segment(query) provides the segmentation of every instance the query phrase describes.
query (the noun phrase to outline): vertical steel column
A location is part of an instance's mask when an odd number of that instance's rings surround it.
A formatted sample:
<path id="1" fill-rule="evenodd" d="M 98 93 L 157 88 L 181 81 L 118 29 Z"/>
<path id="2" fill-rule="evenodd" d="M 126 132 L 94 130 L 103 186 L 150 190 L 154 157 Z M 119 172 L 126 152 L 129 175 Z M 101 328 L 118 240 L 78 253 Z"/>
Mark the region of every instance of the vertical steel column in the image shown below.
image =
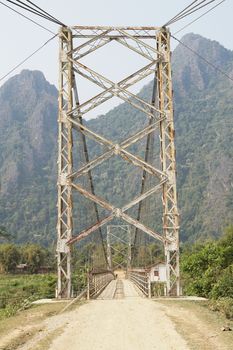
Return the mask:
<path id="1" fill-rule="evenodd" d="M 57 298 L 71 298 L 71 248 L 66 244 L 68 240 L 72 238 L 72 210 L 73 206 L 72 197 L 72 191 L 71 182 L 66 177 L 72 173 L 73 164 L 72 151 L 72 125 L 67 118 L 67 113 L 72 110 L 73 105 L 72 90 L 72 81 L 73 77 L 72 66 L 68 59 L 68 55 L 72 48 L 72 33 L 68 28 L 62 27 L 60 33 L 60 49 L 59 56 L 60 66 L 59 89 L 59 103 L 58 132 L 58 205 L 57 240 L 58 283 L 57 290 Z"/>
<path id="2" fill-rule="evenodd" d="M 111 271 L 112 267 L 112 258 L 111 247 L 110 232 L 110 226 L 107 226 L 107 257 L 108 267 Z"/>
<path id="3" fill-rule="evenodd" d="M 132 240 L 131 229 L 128 225 L 127 229 L 128 239 L 128 249 L 127 264 L 126 273 L 129 273 L 127 272 L 131 269 L 132 255 Z"/>
<path id="4" fill-rule="evenodd" d="M 176 169 L 175 148 L 174 139 L 175 133 L 173 115 L 173 104 L 171 70 L 170 36 L 169 31 L 165 28 L 162 28 L 157 37 L 157 50 L 162 53 L 162 58 L 158 65 L 158 85 L 159 107 L 160 110 L 165 113 L 166 118 L 160 123 L 160 154 L 162 170 L 167 176 L 167 180 L 163 185 L 162 199 L 163 205 L 163 236 L 171 241 L 170 242 L 166 241 L 164 246 L 167 271 L 167 291 L 168 295 L 174 294 L 178 296 L 180 295 L 179 280 L 179 218 L 177 206 L 176 175 Z"/>

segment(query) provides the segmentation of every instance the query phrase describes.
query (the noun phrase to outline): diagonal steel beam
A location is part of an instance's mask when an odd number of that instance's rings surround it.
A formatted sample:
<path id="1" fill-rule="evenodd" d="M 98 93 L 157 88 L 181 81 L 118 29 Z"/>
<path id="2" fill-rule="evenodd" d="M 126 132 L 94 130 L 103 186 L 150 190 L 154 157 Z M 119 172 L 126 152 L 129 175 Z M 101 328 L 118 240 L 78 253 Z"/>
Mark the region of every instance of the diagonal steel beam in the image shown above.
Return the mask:
<path id="1" fill-rule="evenodd" d="M 141 168 L 152 175 L 155 175 L 159 177 L 163 177 L 167 176 L 163 172 L 149 164 L 139 157 L 132 154 L 124 149 L 119 145 L 114 143 L 99 135 L 95 133 L 85 126 L 77 121 L 71 118 L 66 118 L 75 125 L 77 125 L 84 132 L 86 132 L 92 136 L 95 140 L 101 144 L 107 146 L 111 151 L 114 147 L 114 152 L 116 155 L 120 155 L 122 158 L 135 165 Z"/>
<path id="2" fill-rule="evenodd" d="M 68 117 L 67 120 L 68 120 L 80 128 L 81 132 L 85 133 L 85 132 L 90 136 L 92 136 L 95 141 L 104 146 L 106 146 L 111 149 L 113 147 L 115 147 L 114 143 L 100 135 L 94 132 L 84 125 L 79 122 L 78 120 L 74 120 L 73 118 Z"/>
<path id="3" fill-rule="evenodd" d="M 72 244 L 81 240 L 85 238 L 110 221 L 114 218 L 114 215 L 112 214 L 101 220 L 97 223 L 93 225 L 87 229 L 82 231 L 77 235 L 72 237 L 68 242 L 67 240 L 67 245 L 72 245 Z"/>
<path id="4" fill-rule="evenodd" d="M 97 72 L 88 67 L 80 62 L 75 60 L 71 57 L 69 57 L 69 61 L 78 69 L 79 68 L 78 72 L 80 72 L 80 70 L 84 70 L 85 72 L 89 73 L 89 77 L 87 74 L 86 78 L 98 85 L 104 89 L 107 89 L 114 86 L 114 83 L 110 80 Z"/>
<path id="5" fill-rule="evenodd" d="M 76 107 L 72 110 L 73 116 L 77 110 L 81 112 L 83 114 L 87 113 L 93 109 L 97 107 L 113 97 L 114 97 L 114 95 L 113 91 L 114 87 L 112 86 L 113 87 L 107 89 L 88 100 L 82 103 L 78 108 L 78 110 Z M 138 82 L 144 79 L 149 75 L 154 73 L 154 66 L 157 65 L 157 59 L 149 64 L 140 69 L 133 74 L 132 74 L 120 81 L 117 85 L 121 87 L 122 88 L 126 89 L 134 85 Z M 85 78 L 89 80 L 89 76 L 77 70 L 76 71 L 76 72 Z M 101 87 L 102 87 L 102 84 L 99 84 L 99 81 L 96 81 L 97 85 Z M 91 78 L 91 82 L 95 83 L 93 78 Z M 85 110 L 81 110 L 85 107 L 86 107 Z"/>
<path id="6" fill-rule="evenodd" d="M 90 170 L 101 164 L 115 154 L 115 146 L 111 148 L 113 149 L 109 151 L 108 151 L 96 158 L 95 158 L 86 164 L 77 171 L 74 172 L 67 177 L 70 178 L 79 177 L 85 174 Z M 120 144 L 120 146 L 124 149 L 139 141 L 157 129 L 161 120 L 163 119 L 160 120 L 155 122 L 156 123 L 151 124 L 132 136 L 131 136 Z"/>
<path id="7" fill-rule="evenodd" d="M 119 153 L 122 157 L 124 159 L 146 171 L 149 174 L 158 176 L 159 178 L 167 176 L 165 174 L 165 173 L 154 167 L 148 163 L 146 162 L 141 158 L 132 154 L 129 152 L 123 149 L 120 149 L 119 152 L 121 153 Z"/>
<path id="8" fill-rule="evenodd" d="M 153 119 L 155 117 L 154 112 L 156 112 L 160 114 L 161 115 L 165 115 L 165 112 L 161 113 L 161 111 L 154 106 L 142 99 L 136 95 L 126 90 L 119 87 L 118 89 L 117 96 L 126 102 L 127 102 L 135 107 L 145 113 Z M 137 100 L 135 101 L 139 102 L 139 105 L 136 104 L 131 101 L 133 100 Z M 141 104 L 144 107 L 140 107 Z M 121 95 L 122 93 L 123 95 L 123 96 Z M 125 96 L 126 94 L 126 98 Z"/>
<path id="9" fill-rule="evenodd" d="M 159 113 L 161 116 L 166 114 L 151 104 L 150 104 L 136 95 L 123 88 L 117 83 L 115 83 L 107 78 L 86 66 L 81 63 L 74 60 L 71 57 L 70 60 L 74 66 L 77 66 L 76 72 L 97 85 L 104 89 L 104 93 L 111 92 L 113 96 L 117 96 L 123 100 L 147 115 L 151 118 L 154 118 L 154 114 L 151 111 Z M 72 110 L 69 114 L 73 114 L 75 109 L 78 110 L 83 106 L 81 104 L 79 107 Z M 139 103 L 132 102 L 132 99 L 136 100 Z M 85 71 L 87 73 L 83 73 L 80 69 Z M 98 94 L 97 97 L 100 98 L 100 94 Z M 87 113 L 87 111 L 81 113 L 83 114 Z M 110 95 L 108 99 L 112 97 Z M 104 100 L 100 104 L 106 101 Z"/>
<path id="10" fill-rule="evenodd" d="M 101 164 L 112 156 L 114 155 L 114 149 L 111 151 L 105 152 L 104 154 L 92 160 L 79 169 L 78 171 L 74 172 L 67 177 L 69 178 L 77 178 L 85 174 L 89 171 L 93 169 L 97 166 Z"/>
<path id="11" fill-rule="evenodd" d="M 107 44 L 111 41 L 111 37 L 106 37 L 109 32 L 110 34 L 111 30 L 107 30 L 96 36 L 95 37 L 74 48 L 72 51 L 73 56 L 75 60 L 81 59 L 83 57 L 98 49 L 103 46 Z M 85 48 L 88 50 L 84 51 L 86 52 L 80 53 L 80 51 Z"/>
<path id="12" fill-rule="evenodd" d="M 149 53 L 149 56 L 148 53 L 143 52 L 140 47 L 138 48 L 137 48 L 129 43 L 126 39 L 126 38 L 122 36 L 121 38 L 116 38 L 115 40 L 122 45 L 135 52 L 142 56 L 148 60 L 153 61 L 154 59 L 153 55 Z"/>
<path id="13" fill-rule="evenodd" d="M 116 213 L 112 213 L 97 223 L 86 229 L 82 231 L 77 235 L 74 236 L 65 244 L 70 245 L 83 239 L 90 235 L 90 234 L 94 232 L 100 227 L 101 227 L 111 220 L 115 217 L 118 217 Z M 170 243 L 170 241 L 167 237 L 166 239 L 158 233 L 155 232 L 143 224 L 124 213 L 121 213 L 119 217 L 122 218 L 125 221 L 134 226 L 138 229 L 146 233 L 152 237 L 164 243 L 166 242 Z"/>
<path id="14" fill-rule="evenodd" d="M 137 197 L 129 203 L 122 208 L 122 212 L 124 212 L 128 210 L 134 206 L 148 197 L 159 190 L 163 184 L 167 181 L 167 178 L 164 178 L 159 184 L 153 187 L 139 196 Z"/>
<path id="15" fill-rule="evenodd" d="M 102 227 L 106 222 L 103 223 L 103 220 L 107 220 L 108 223 L 110 216 L 114 217 L 121 218 L 127 222 L 134 226 L 138 229 L 146 233 L 154 238 L 159 240 L 165 243 L 165 239 L 160 234 L 155 232 L 137 220 L 134 219 L 130 216 L 124 213 L 122 209 L 118 208 L 115 207 L 107 202 L 101 198 L 89 192 L 79 185 L 73 183 L 70 185 L 74 188 L 81 194 L 86 198 L 90 200 L 99 205 L 106 210 L 111 211 L 111 215 L 100 221 Z M 67 242 L 67 244 L 69 244 L 73 243 L 78 240 L 82 239 L 83 238 L 79 238 L 82 233 L 81 237 L 85 237 L 91 233 L 97 230 L 100 226 L 98 226 L 98 222 L 96 224 L 85 230 L 80 233 Z M 136 200 L 135 202 L 137 203 L 140 201 Z M 148 197 L 151 193 L 147 195 Z M 166 239 L 169 241 L 169 238 Z"/>
<path id="16" fill-rule="evenodd" d="M 119 210 L 123 213 L 154 193 L 168 180 L 166 179 L 160 182 L 160 183 L 141 195 L 137 197 L 132 201 L 131 202 L 120 209 L 107 202 L 103 199 L 88 191 L 81 186 L 77 184 L 72 183 L 72 187 L 74 188 L 81 194 L 86 198 L 94 202 L 106 210 L 114 212 L 116 212 Z"/>
<path id="17" fill-rule="evenodd" d="M 119 28 L 117 31 L 122 34 L 125 38 L 130 39 L 137 44 L 137 47 L 143 52 L 141 48 L 143 47 L 145 51 L 146 51 L 148 55 L 151 55 L 150 52 L 153 53 L 152 58 L 155 54 L 156 55 L 160 57 L 163 57 L 163 54 L 159 51 L 155 49 L 155 48 L 148 44 L 143 41 L 136 38 L 132 35 L 122 29 Z"/>
<path id="18" fill-rule="evenodd" d="M 129 242 L 117 236 L 112 233 L 109 233 L 109 235 L 114 237 L 118 240 L 125 244 L 129 244 L 127 243 Z"/>
<path id="19" fill-rule="evenodd" d="M 103 208 L 109 211 L 114 211 L 115 209 L 116 208 L 104 200 L 100 198 L 86 190 L 82 187 L 79 185 L 72 183 L 72 187 L 74 188 L 86 198 L 94 202 L 99 205 Z"/>
<path id="20" fill-rule="evenodd" d="M 131 86 L 136 84 L 139 81 L 143 79 L 149 75 L 153 73 L 154 73 L 155 69 L 154 65 L 157 64 L 158 60 L 154 60 L 154 61 L 148 64 L 140 69 L 134 73 L 125 78 L 118 83 L 119 86 L 126 89 Z M 132 80 L 134 81 L 131 81 Z"/>
<path id="21" fill-rule="evenodd" d="M 154 232 L 154 231 L 135 219 L 134 219 L 128 215 L 124 213 L 122 213 L 121 218 L 123 219 L 130 224 L 134 226 L 138 229 L 146 233 L 152 237 L 164 243 L 166 240 L 165 238 L 158 233 Z"/>
<path id="22" fill-rule="evenodd" d="M 153 122 L 155 123 L 150 124 L 143 129 L 138 132 L 135 134 L 131 136 L 120 144 L 123 149 L 124 147 L 124 149 L 139 141 L 156 130 L 159 126 L 159 123 L 165 118 L 161 118 L 160 120 Z"/>

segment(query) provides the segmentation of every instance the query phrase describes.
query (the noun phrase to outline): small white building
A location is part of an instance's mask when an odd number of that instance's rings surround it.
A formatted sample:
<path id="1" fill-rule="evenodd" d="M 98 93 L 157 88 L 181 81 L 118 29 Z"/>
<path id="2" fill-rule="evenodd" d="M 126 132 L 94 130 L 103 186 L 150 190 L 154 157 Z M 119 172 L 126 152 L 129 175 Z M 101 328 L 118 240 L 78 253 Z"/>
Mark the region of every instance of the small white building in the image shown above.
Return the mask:
<path id="1" fill-rule="evenodd" d="M 152 265 L 147 268 L 147 270 L 149 274 L 151 283 L 156 282 L 166 282 L 166 267 L 165 263 L 160 261 L 155 264 Z"/>

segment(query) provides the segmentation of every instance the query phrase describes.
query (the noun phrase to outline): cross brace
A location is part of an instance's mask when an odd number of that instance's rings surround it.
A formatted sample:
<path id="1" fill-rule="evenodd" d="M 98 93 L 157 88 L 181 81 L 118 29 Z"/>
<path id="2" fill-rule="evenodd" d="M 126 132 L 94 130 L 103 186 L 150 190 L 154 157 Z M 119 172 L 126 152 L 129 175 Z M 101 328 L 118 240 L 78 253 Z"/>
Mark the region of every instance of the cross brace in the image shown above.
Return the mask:
<path id="1" fill-rule="evenodd" d="M 173 294 L 179 295 L 179 218 L 177 206 L 175 153 L 170 54 L 170 34 L 166 28 L 152 27 L 93 27 L 75 26 L 71 28 L 61 28 L 60 35 L 60 72 L 59 95 L 59 122 L 58 183 L 58 222 L 57 226 L 58 238 L 57 250 L 58 256 L 58 297 L 71 297 L 71 245 L 88 236 L 116 217 L 123 219 L 128 224 L 160 241 L 164 244 L 167 270 L 167 284 L 168 294 Z M 121 156 L 124 160 L 142 169 L 143 173 L 153 175 L 159 183 L 146 191 L 142 190 L 140 195 L 121 208 L 116 207 L 95 195 L 94 188 L 90 191 L 75 183 L 75 179 L 88 174 L 91 181 L 91 171 L 108 159 L 116 155 Z M 149 120 L 149 125 L 138 131 L 134 135 L 119 143 L 114 142 L 93 131 L 82 122 L 83 116 L 115 96 L 122 100 L 145 115 Z M 116 83 L 106 77 L 83 64 L 80 60 L 113 40 L 147 59 L 149 63 L 124 79 Z M 140 215 L 137 220 L 126 214 L 127 210 L 138 204 L 159 190 L 162 192 L 163 217 L 163 230 L 161 234 L 149 228 L 140 221 Z M 92 226 L 74 234 L 72 216 L 73 206 L 72 191 L 77 191 L 81 195 L 93 202 L 96 208 L 99 206 L 110 212 L 108 216 L 100 220 L 97 213 L 97 222 Z M 86 156 L 86 163 L 79 169 L 74 169 L 73 160 L 73 145 L 72 134 L 75 130 L 81 134 L 84 144 L 87 137 L 108 148 L 105 153 L 91 160 Z M 146 137 L 148 138 L 157 129 L 159 130 L 160 138 L 160 167 L 157 168 L 148 163 L 147 158 L 143 159 L 129 152 L 127 148 Z M 156 81 L 158 100 L 157 105 L 155 100 L 149 103 L 127 89 L 152 74 Z M 77 99 L 76 77 L 78 74 L 101 88 L 102 92 L 81 103 Z M 154 45 L 149 44 L 152 38 L 154 41 Z"/>

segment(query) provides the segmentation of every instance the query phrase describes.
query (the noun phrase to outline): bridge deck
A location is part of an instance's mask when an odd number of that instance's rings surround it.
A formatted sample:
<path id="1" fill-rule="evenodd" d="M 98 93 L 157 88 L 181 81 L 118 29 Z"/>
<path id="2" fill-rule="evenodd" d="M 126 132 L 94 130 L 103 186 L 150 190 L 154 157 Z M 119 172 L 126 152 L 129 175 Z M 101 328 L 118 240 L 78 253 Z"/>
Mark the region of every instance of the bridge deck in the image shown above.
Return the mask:
<path id="1" fill-rule="evenodd" d="M 105 289 L 99 296 L 97 299 L 101 300 L 114 299 L 122 299 L 126 298 L 139 297 L 139 293 L 137 292 L 136 288 L 131 281 L 122 278 L 118 278 L 115 280 L 111 281 L 107 287 Z"/>

